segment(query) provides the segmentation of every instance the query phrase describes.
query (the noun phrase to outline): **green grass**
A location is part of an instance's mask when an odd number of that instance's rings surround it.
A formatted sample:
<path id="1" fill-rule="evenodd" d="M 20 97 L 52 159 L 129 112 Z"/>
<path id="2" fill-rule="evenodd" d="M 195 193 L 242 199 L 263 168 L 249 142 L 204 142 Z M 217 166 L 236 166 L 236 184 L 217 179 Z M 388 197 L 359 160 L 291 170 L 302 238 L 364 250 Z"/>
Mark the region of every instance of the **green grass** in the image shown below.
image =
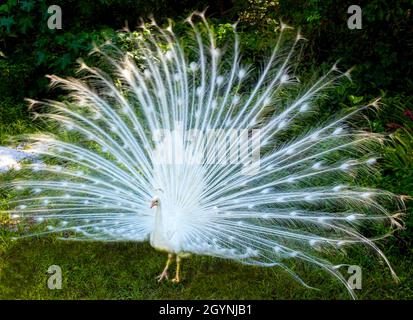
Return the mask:
<path id="1" fill-rule="evenodd" d="M 51 237 L 35 238 L 12 241 L 9 234 L 4 231 L 0 243 L 0 299 L 7 299 L 349 299 L 349 295 L 343 287 L 329 275 L 302 265 L 296 266 L 295 270 L 302 274 L 305 280 L 321 290 L 306 289 L 279 268 L 265 268 L 246 266 L 226 260 L 197 256 L 193 256 L 183 260 L 183 282 L 177 285 L 170 282 L 158 283 L 155 278 L 163 268 L 166 258 L 165 254 L 155 251 L 146 243 L 105 243 L 60 241 Z M 360 265 L 363 271 L 363 290 L 357 290 L 358 297 L 364 299 L 413 299 L 412 249 L 402 255 L 397 246 L 386 246 L 390 249 L 386 252 L 401 280 L 398 285 L 393 281 L 387 268 L 379 263 L 374 257 L 359 251 L 353 252 L 347 262 Z M 47 288 L 48 267 L 55 264 L 62 268 L 62 290 L 51 290 Z"/>

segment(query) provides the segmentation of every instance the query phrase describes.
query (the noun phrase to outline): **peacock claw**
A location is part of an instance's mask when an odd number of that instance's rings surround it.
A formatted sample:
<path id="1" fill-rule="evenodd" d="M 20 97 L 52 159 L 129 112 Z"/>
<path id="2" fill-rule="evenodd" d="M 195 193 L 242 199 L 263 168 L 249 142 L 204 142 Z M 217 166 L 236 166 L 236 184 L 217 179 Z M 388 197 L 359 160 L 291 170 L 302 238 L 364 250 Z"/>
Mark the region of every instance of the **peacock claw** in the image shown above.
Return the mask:
<path id="1" fill-rule="evenodd" d="M 160 282 L 164 279 L 168 280 L 168 273 L 167 271 L 163 271 L 160 275 L 155 278 L 159 281 L 157 282 Z"/>
<path id="2" fill-rule="evenodd" d="M 175 283 L 180 283 L 180 278 L 178 277 L 176 277 L 172 279 L 172 282 Z"/>

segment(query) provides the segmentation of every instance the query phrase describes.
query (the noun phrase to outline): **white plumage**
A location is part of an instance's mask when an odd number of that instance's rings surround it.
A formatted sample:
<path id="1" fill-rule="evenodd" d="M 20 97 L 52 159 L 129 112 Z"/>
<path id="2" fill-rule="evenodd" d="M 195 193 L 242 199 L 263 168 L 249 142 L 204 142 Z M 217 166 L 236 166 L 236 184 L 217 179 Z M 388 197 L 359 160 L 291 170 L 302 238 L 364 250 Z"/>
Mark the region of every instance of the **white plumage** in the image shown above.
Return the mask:
<path id="1" fill-rule="evenodd" d="M 301 281 L 288 267 L 286 261 L 294 258 L 319 266 L 339 279 L 354 294 L 337 267 L 326 260 L 324 253 L 331 254 L 347 245 L 363 243 L 371 247 L 388 263 L 379 248 L 361 233 L 362 228 L 384 223 L 398 224 L 395 215 L 390 215 L 382 202 L 396 198 L 386 191 L 355 186 L 357 175 L 370 175 L 375 162 L 374 147 L 383 140 L 380 135 L 353 129 L 350 121 L 354 115 L 369 107 L 377 107 L 377 101 L 326 122 L 313 120 L 317 99 L 340 78 L 349 77 L 349 73 L 340 73 L 335 66 L 322 77 L 308 86 L 299 82 L 292 69 L 294 54 L 302 37 L 298 33 L 289 48 L 283 44 L 289 28 L 283 25 L 273 51 L 260 72 L 242 64 L 239 40 L 234 26 L 233 42 L 219 49 L 214 31 L 201 14 L 194 13 L 188 20 L 194 33 L 184 42 L 178 39 L 169 25 L 166 29 L 159 28 L 154 21 L 151 27 L 143 26 L 145 36 L 136 37 L 139 65 L 130 55 L 119 51 L 110 44 L 93 51 L 107 57 L 112 73 L 105 73 L 82 62 L 80 70 L 88 75 L 81 79 L 66 79 L 50 76 L 52 82 L 71 92 L 66 101 L 31 102 L 45 109 L 36 115 L 60 125 L 57 134 L 39 134 L 31 136 L 31 151 L 39 153 L 45 160 L 44 164 L 24 164 L 20 172 L 30 172 L 30 178 L 13 181 L 2 186 L 16 189 L 18 197 L 10 202 L 9 214 L 31 217 L 49 227 L 42 233 L 75 231 L 68 240 L 141 241 L 149 239 L 152 246 L 170 253 L 167 265 L 160 279 L 165 278 L 173 253 L 180 257 L 187 253 L 215 256 L 261 266 L 280 266 Z M 174 280 L 179 281 L 179 271 Z"/>

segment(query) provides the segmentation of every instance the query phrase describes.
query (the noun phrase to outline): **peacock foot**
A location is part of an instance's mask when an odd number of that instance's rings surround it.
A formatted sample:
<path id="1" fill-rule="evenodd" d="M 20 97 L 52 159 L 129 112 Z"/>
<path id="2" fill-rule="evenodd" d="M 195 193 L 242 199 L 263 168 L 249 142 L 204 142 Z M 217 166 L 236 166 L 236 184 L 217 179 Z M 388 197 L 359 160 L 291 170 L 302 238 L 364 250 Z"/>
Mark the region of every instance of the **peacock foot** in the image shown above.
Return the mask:
<path id="1" fill-rule="evenodd" d="M 167 270 L 164 270 L 160 275 L 155 278 L 159 281 L 157 282 L 161 282 L 164 279 L 168 280 L 166 279 L 168 279 L 168 274 Z"/>
<path id="2" fill-rule="evenodd" d="M 172 280 L 173 283 L 180 283 L 181 280 L 179 276 L 177 276 L 179 275 L 175 276 Z"/>

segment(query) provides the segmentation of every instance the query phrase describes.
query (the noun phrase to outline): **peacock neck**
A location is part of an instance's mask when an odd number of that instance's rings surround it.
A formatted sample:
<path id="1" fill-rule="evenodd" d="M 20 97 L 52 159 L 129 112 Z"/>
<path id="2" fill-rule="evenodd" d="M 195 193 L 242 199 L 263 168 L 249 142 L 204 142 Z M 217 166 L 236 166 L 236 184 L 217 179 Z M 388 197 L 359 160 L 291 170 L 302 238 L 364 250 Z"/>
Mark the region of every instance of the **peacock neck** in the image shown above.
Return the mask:
<path id="1" fill-rule="evenodd" d="M 163 220 L 161 207 L 162 206 L 158 205 L 155 210 L 155 229 L 160 228 L 163 224 Z"/>

